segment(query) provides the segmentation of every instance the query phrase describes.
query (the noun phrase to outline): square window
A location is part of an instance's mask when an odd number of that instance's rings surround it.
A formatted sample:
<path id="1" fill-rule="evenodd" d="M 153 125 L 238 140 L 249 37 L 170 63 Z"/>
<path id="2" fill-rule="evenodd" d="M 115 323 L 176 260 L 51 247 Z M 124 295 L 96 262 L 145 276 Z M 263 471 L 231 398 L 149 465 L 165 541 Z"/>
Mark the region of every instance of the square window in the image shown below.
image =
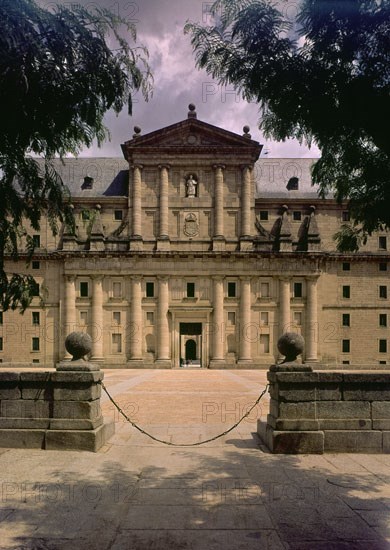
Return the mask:
<path id="1" fill-rule="evenodd" d="M 265 298 L 270 296 L 270 284 L 267 282 L 263 283 L 261 283 L 260 288 L 260 293 L 262 298 Z"/>
<path id="2" fill-rule="evenodd" d="M 228 325 L 233 326 L 236 324 L 236 316 L 235 312 L 228 312 Z"/>
<path id="3" fill-rule="evenodd" d="M 146 312 L 146 317 L 147 325 L 152 326 L 154 325 L 154 312 Z"/>
<path id="4" fill-rule="evenodd" d="M 80 282 L 80 297 L 88 297 L 89 295 L 89 287 L 88 282 Z"/>
<path id="5" fill-rule="evenodd" d="M 113 314 L 113 321 L 115 325 L 120 325 L 121 323 L 121 312 L 114 311 Z"/>
<path id="6" fill-rule="evenodd" d="M 260 345 L 261 353 L 262 353 L 266 354 L 270 352 L 270 338 L 269 334 L 260 334 Z"/>
<path id="7" fill-rule="evenodd" d="M 261 326 L 268 326 L 269 322 L 269 313 L 267 312 L 260 312 L 260 322 Z"/>
<path id="8" fill-rule="evenodd" d="M 294 324 L 297 326 L 301 326 L 302 324 L 302 312 L 294 312 Z"/>
<path id="9" fill-rule="evenodd" d="M 343 271 L 350 271 L 350 263 L 348 262 L 343 262 L 342 267 Z"/>
<path id="10" fill-rule="evenodd" d="M 32 324 L 35 325 L 40 325 L 40 312 L 32 312 Z"/>
<path id="11" fill-rule="evenodd" d="M 154 283 L 152 282 L 146 282 L 146 297 L 154 297 Z"/>
<path id="12" fill-rule="evenodd" d="M 387 327 L 387 314 L 379 314 L 379 326 L 382 327 Z"/>
<path id="13" fill-rule="evenodd" d="M 33 235 L 32 238 L 33 244 L 35 248 L 40 248 L 41 244 L 40 243 L 40 235 Z"/>
<path id="14" fill-rule="evenodd" d="M 122 286 L 121 282 L 113 282 L 113 297 L 116 298 L 121 298 L 122 296 Z"/>
<path id="15" fill-rule="evenodd" d="M 112 334 L 112 352 L 115 353 L 121 353 L 122 351 L 122 335 L 120 334 Z"/>
<path id="16" fill-rule="evenodd" d="M 187 282 L 187 298 L 194 298 L 195 296 L 195 283 L 191 282 Z"/>
<path id="17" fill-rule="evenodd" d="M 118 221 L 121 221 L 123 218 L 123 211 L 121 210 L 115 210 L 114 213 L 114 219 Z"/>
<path id="18" fill-rule="evenodd" d="M 387 286 L 383 285 L 380 285 L 379 288 L 379 297 L 383 299 L 387 299 Z"/>
<path id="19" fill-rule="evenodd" d="M 236 297 L 236 283 L 234 282 L 228 282 L 228 297 Z"/>
<path id="20" fill-rule="evenodd" d="M 37 270 L 41 269 L 40 268 L 40 262 L 35 260 L 33 261 L 32 262 L 32 269 Z"/>
<path id="21" fill-rule="evenodd" d="M 387 250 L 387 237 L 385 236 L 379 236 L 378 239 L 378 246 L 380 250 Z"/>
<path id="22" fill-rule="evenodd" d="M 349 353 L 350 351 L 350 340 L 348 339 L 343 339 L 342 342 L 342 352 L 345 353 Z"/>
<path id="23" fill-rule="evenodd" d="M 88 210 L 83 210 L 81 213 L 81 217 L 83 221 L 87 221 L 89 220 L 91 216 L 91 212 Z"/>
<path id="24" fill-rule="evenodd" d="M 350 215 L 349 211 L 343 211 L 342 214 L 342 221 L 346 222 L 349 221 L 350 221 Z"/>
<path id="25" fill-rule="evenodd" d="M 40 288 L 40 287 L 39 283 L 35 282 L 33 283 L 32 292 L 32 296 L 36 297 L 39 296 Z"/>
<path id="26" fill-rule="evenodd" d="M 268 221 L 268 211 L 260 211 L 260 220 L 263 221 Z"/>
<path id="27" fill-rule="evenodd" d="M 383 262 L 379 263 L 379 271 L 387 271 L 387 264 L 386 262 Z"/>
<path id="28" fill-rule="evenodd" d="M 343 314 L 342 315 L 342 326 L 349 327 L 350 325 L 350 314 L 346 313 L 345 313 Z"/>
<path id="29" fill-rule="evenodd" d="M 302 296 L 302 283 L 294 283 L 294 297 L 297 298 L 301 298 Z"/>
<path id="30" fill-rule="evenodd" d="M 88 312 L 86 311 L 80 311 L 80 323 L 83 327 L 84 326 L 88 324 Z"/>
<path id="31" fill-rule="evenodd" d="M 342 294 L 343 298 L 348 299 L 350 298 L 350 286 L 348 285 L 343 285 L 342 290 Z"/>
<path id="32" fill-rule="evenodd" d="M 0 351 L 3 351 L 3 337 L 0 337 Z"/>
<path id="33" fill-rule="evenodd" d="M 39 337 L 33 337 L 32 340 L 32 351 L 39 351 L 40 349 L 40 341 Z"/>
<path id="34" fill-rule="evenodd" d="M 302 216 L 300 211 L 293 211 L 293 220 L 296 221 L 300 221 Z"/>
<path id="35" fill-rule="evenodd" d="M 387 353 L 387 340 L 385 339 L 380 339 L 379 342 L 379 352 L 382 353 Z"/>

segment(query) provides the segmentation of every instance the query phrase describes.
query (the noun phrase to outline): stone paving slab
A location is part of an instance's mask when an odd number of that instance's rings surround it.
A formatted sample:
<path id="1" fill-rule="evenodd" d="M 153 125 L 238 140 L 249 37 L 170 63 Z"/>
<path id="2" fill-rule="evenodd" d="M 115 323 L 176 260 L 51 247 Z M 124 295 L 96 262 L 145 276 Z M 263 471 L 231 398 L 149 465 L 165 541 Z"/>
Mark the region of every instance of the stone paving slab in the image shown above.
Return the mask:
<path id="1" fill-rule="evenodd" d="M 344 550 L 384 550 L 390 548 L 390 456 L 336 454 L 287 456 L 269 454 L 256 435 L 257 418 L 268 413 L 269 396 L 265 396 L 257 409 L 237 429 L 217 440 L 198 447 L 166 446 L 151 440 L 134 429 L 120 417 L 103 393 L 102 406 L 104 415 L 116 421 L 116 434 L 98 453 L 0 449 L 1 494 L 0 509 L 0 549 L 37 550 L 200 550 L 239 549 Z M 182 369 L 173 371 L 105 370 L 105 384 L 130 417 L 155 436 L 175 442 L 198 441 L 224 431 L 237 421 L 247 406 L 253 403 L 266 384 L 266 371 L 202 371 Z"/>

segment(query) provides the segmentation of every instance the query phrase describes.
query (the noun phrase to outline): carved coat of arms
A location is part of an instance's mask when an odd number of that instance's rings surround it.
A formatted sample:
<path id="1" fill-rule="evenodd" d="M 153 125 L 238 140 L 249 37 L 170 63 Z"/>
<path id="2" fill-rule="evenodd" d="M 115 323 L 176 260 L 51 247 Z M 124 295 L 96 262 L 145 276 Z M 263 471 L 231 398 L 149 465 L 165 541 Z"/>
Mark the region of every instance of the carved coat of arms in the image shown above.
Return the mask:
<path id="1" fill-rule="evenodd" d="M 186 236 L 191 237 L 197 236 L 199 233 L 199 226 L 196 214 L 192 213 L 186 215 L 184 223 L 184 227 L 183 231 Z"/>

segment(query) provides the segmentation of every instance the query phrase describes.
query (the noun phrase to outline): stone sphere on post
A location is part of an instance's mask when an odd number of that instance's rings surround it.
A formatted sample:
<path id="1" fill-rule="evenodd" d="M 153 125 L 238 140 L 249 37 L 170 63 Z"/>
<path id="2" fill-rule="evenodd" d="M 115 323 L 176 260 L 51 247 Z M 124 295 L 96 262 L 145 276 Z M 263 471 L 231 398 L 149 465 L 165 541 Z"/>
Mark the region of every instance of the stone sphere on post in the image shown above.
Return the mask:
<path id="1" fill-rule="evenodd" d="M 298 355 L 302 354 L 304 347 L 304 338 L 300 335 L 296 333 L 288 332 L 282 335 L 278 340 L 277 347 L 280 353 L 285 356 L 283 363 L 296 361 Z"/>
<path id="2" fill-rule="evenodd" d="M 92 347 L 92 340 L 89 334 L 82 332 L 71 332 L 66 338 L 65 343 L 65 347 L 68 352 L 73 356 L 71 361 L 77 361 L 84 358 L 87 354 L 91 353 Z"/>

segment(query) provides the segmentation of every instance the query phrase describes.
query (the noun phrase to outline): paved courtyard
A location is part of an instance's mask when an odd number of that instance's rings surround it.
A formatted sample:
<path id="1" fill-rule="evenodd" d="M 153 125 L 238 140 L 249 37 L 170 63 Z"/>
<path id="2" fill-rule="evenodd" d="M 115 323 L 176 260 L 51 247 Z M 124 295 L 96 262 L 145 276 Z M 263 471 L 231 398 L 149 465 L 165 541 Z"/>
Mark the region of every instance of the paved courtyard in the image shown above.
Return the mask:
<path id="1" fill-rule="evenodd" d="M 334 549 L 379 550 L 390 548 L 390 455 L 355 455 L 339 454 L 291 456 L 271 455 L 261 444 L 255 432 L 257 417 L 268 412 L 267 396 L 238 428 L 220 439 L 197 447 L 167 446 L 153 441 L 137 431 L 120 417 L 105 395 L 101 401 L 105 415 L 116 420 L 116 435 L 98 453 L 0 449 L 1 495 L 0 522 L 0 548 L 47 550 L 104 550 L 297 549 L 330 550 Z M 266 371 L 211 371 L 196 369 L 172 370 L 105 370 L 105 384 L 122 408 L 132 419 L 157 437 L 176 443 L 190 443 L 206 439 L 226 430 L 240 418 L 265 387 Z"/>

